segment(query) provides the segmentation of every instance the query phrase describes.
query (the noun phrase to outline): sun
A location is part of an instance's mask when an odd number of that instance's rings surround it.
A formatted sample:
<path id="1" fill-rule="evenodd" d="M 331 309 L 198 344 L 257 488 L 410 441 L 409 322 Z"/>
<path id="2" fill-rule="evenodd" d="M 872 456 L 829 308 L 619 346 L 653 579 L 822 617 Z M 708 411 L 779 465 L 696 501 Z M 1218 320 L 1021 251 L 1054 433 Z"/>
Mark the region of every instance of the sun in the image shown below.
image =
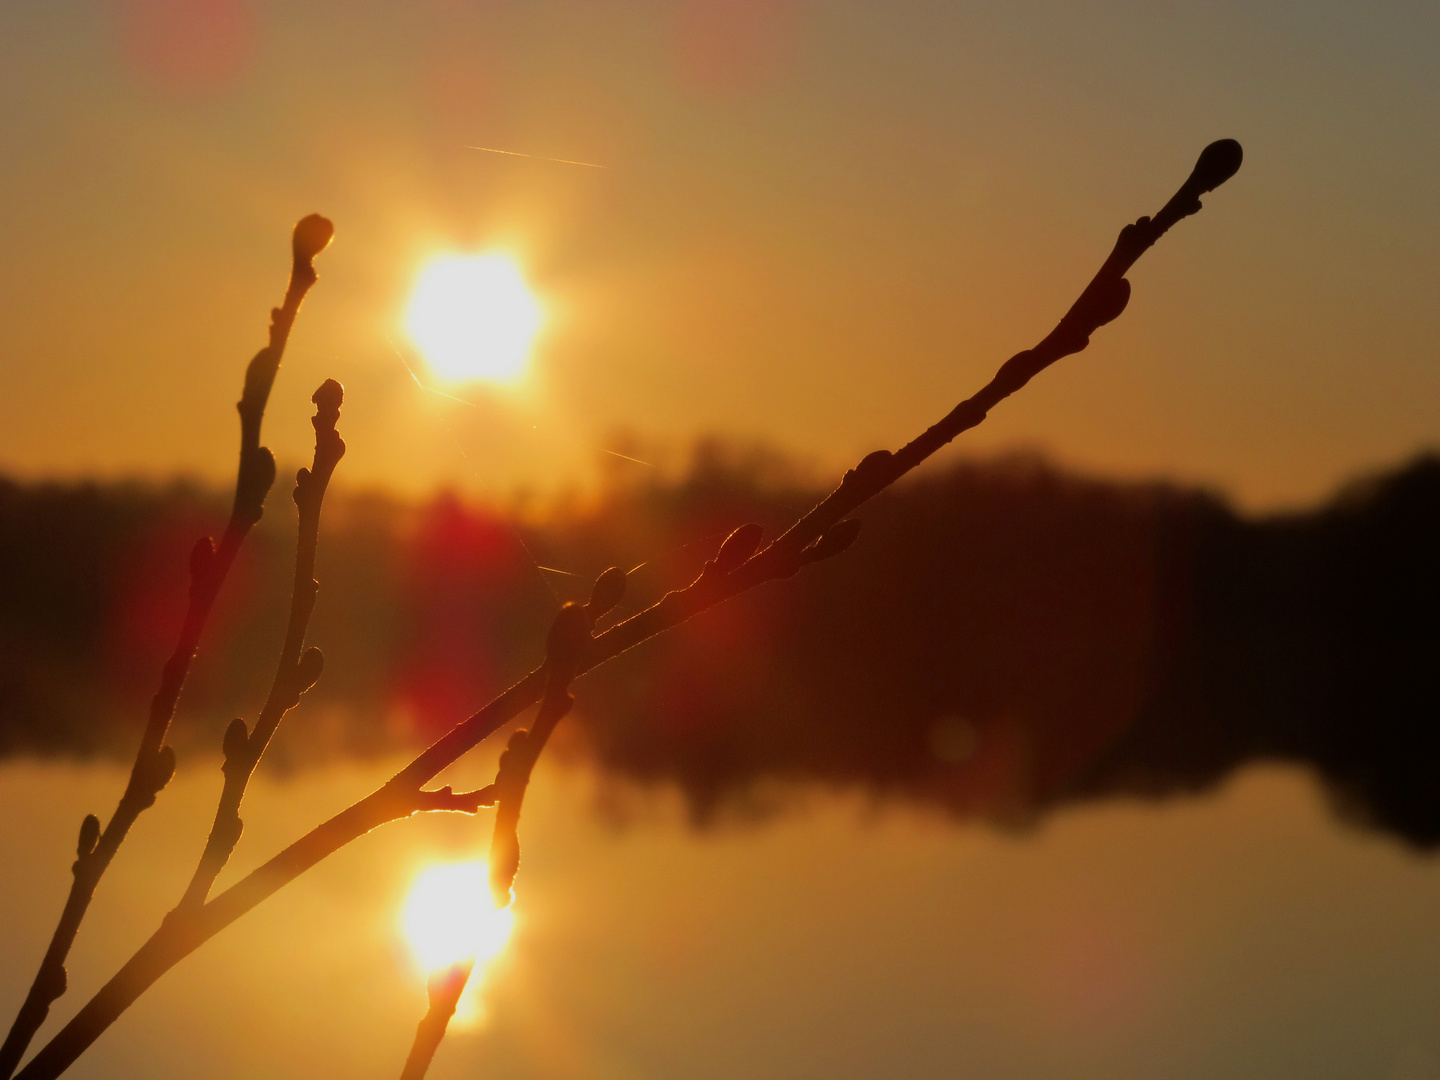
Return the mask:
<path id="1" fill-rule="evenodd" d="M 515 260 L 508 255 L 491 253 L 476 255 L 446 255 L 433 258 L 419 274 L 405 317 L 406 330 L 434 373 L 451 382 L 477 381 L 511 382 L 523 374 L 544 314 Z"/>
<path id="2" fill-rule="evenodd" d="M 420 873 L 411 888 L 401 914 L 401 925 L 407 940 L 419 963 L 426 971 L 435 972 L 459 963 L 474 960 L 479 969 L 500 953 L 509 938 L 513 925 L 512 909 L 495 910 L 487 881 L 487 868 L 484 862 L 470 861 L 435 865 Z"/>

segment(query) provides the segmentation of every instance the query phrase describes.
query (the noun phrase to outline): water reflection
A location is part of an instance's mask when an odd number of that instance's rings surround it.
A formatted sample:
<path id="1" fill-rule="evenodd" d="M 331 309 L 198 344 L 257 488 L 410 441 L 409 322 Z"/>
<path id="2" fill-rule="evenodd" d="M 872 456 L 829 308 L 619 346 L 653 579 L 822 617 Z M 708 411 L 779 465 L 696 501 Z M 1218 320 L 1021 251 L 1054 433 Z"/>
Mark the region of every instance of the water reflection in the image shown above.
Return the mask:
<path id="1" fill-rule="evenodd" d="M 676 795 L 631 793 L 627 828 L 594 813 L 597 785 L 586 771 L 542 766 L 526 805 L 525 858 L 517 884 L 518 927 L 481 987 L 487 1023 L 446 1040 L 434 1076 L 575 1077 L 1007 1077 L 1440 1076 L 1440 921 L 1440 864 L 1385 839 L 1335 828 L 1312 781 L 1297 771 L 1252 768 L 1213 796 L 1151 807 L 1124 803 L 1066 810 L 1024 837 L 949 823 L 931 815 L 812 790 L 792 813 L 762 823 L 694 832 Z M 355 844 L 241 921 L 164 978 L 91 1052 L 77 1077 L 384 1075 L 397 1070 L 424 1002 L 423 978 L 396 926 L 410 886 L 425 867 L 482 853 L 488 821 L 441 815 L 394 824 Z M 124 778 L 115 768 L 13 762 L 0 769 L 0 864 L 26 869 L 0 887 L 0 1007 L 14 1008 L 65 887 L 76 820 L 113 799 Z M 186 769 L 142 822 L 106 882 L 71 963 L 72 1008 L 140 941 L 182 888 L 218 786 L 219 769 Z M 293 783 L 257 782 L 233 876 L 387 776 L 387 763 L 302 773 Z"/>
<path id="2" fill-rule="evenodd" d="M 514 924 L 514 908 L 495 909 L 489 892 L 487 863 L 474 859 L 434 864 L 421 871 L 408 892 L 400 916 L 399 925 L 423 972 L 430 975 L 461 964 L 473 967 L 450 1024 L 465 1027 L 480 1020 L 479 988 L 489 965 L 502 951 L 510 938 Z"/>
<path id="3" fill-rule="evenodd" d="M 1079 799 L 1201 791 L 1251 762 L 1280 760 L 1312 765 L 1349 815 L 1423 847 L 1440 845 L 1440 680 L 1440 459 L 1426 458 L 1302 514 L 1247 521 L 1205 492 L 1074 478 L 1030 459 L 938 468 L 866 504 L 862 539 L 844 558 L 721 606 L 585 677 L 569 731 L 582 733 L 589 758 L 624 779 L 678 785 L 698 821 L 750 808 L 769 783 L 825 783 L 944 810 L 957 818 L 1029 824 Z M 596 500 L 534 517 L 443 497 L 417 507 L 375 496 L 330 499 L 318 573 L 324 585 L 310 637 L 326 651 L 325 676 L 269 752 L 269 766 L 387 753 L 426 742 L 528 670 L 539 657 L 557 597 L 582 600 L 605 565 L 631 566 L 626 614 L 693 578 L 730 528 L 752 520 L 774 534 L 817 497 L 777 458 L 702 445 L 684 476 L 618 483 Z M 133 718 L 143 715 L 184 601 L 186 551 L 224 515 L 222 499 L 187 490 L 0 485 L 0 631 L 0 752 L 134 754 Z M 172 732 L 183 754 L 215 747 L 228 717 L 254 715 L 284 617 L 291 542 L 285 514 L 267 513 L 220 601 Z"/>

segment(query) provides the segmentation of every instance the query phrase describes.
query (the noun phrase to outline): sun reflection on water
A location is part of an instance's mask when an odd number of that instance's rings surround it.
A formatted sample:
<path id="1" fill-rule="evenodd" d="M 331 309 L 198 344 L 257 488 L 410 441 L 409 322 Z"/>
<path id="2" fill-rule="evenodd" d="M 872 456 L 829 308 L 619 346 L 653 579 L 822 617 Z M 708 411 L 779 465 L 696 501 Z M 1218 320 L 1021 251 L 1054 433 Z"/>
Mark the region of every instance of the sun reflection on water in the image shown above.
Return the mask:
<path id="1" fill-rule="evenodd" d="M 401 913 L 401 927 L 417 961 L 427 974 L 473 960 L 476 968 L 458 1005 L 453 1022 L 461 1025 L 477 1023 L 482 1014 L 477 992 L 487 966 L 503 949 L 514 927 L 513 909 L 494 909 L 487 882 L 487 868 L 483 860 L 437 864 L 424 870 L 413 883 Z"/>

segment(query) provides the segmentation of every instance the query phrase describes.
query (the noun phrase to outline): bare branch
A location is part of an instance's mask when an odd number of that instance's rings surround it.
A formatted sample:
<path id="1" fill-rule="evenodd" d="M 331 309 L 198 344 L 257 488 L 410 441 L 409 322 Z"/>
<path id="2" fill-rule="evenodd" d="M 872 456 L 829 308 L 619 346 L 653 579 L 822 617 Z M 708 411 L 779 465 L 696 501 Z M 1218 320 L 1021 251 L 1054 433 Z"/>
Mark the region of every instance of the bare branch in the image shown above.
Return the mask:
<path id="1" fill-rule="evenodd" d="M 0 1077 L 9 1079 L 52 1005 L 66 990 L 65 962 L 99 882 L 135 820 L 149 807 L 174 773 L 174 750 L 164 744 L 189 668 L 215 600 L 244 539 L 262 514 L 263 503 L 276 475 L 273 456 L 259 441 L 264 411 L 292 326 L 304 297 L 317 278 L 312 259 L 329 244 L 334 228 L 326 218 L 311 214 L 296 224 L 292 237 L 292 271 L 282 307 L 272 310 L 268 344 L 248 364 L 242 397 L 237 406 L 241 421 L 241 446 L 232 515 L 217 549 L 209 537 L 201 539 L 191 551 L 188 607 L 175 648 L 163 669 L 161 684 L 151 703 L 148 720 L 126 789 L 103 832 L 94 814 L 84 819 L 70 893 L 34 981 L 0 1049 Z"/>
<path id="2" fill-rule="evenodd" d="M 433 973 L 427 983 L 428 1011 L 417 1027 L 411 1050 L 401 1074 L 401 1080 L 422 1080 L 444 1035 L 475 964 L 473 960 Z"/>
<path id="3" fill-rule="evenodd" d="M 328 483 L 346 448 L 336 429 L 344 390 L 336 380 L 328 380 L 311 396 L 318 409 L 312 423 L 317 434 L 312 468 L 299 470 L 293 495 L 299 513 L 298 536 L 292 599 L 286 634 L 270 692 L 252 733 L 238 717 L 227 728 L 224 738 L 223 789 L 206 846 L 177 911 L 191 911 L 203 904 L 239 839 L 244 825 L 238 814 L 248 782 L 284 716 L 317 681 L 323 669 L 323 656 L 318 648 L 302 651 L 307 626 L 315 605 L 319 586 L 314 577 L 321 507 Z"/>
<path id="4" fill-rule="evenodd" d="M 1059 358 L 1085 349 L 1092 333 L 1124 311 L 1131 290 L 1123 275 L 1173 224 L 1201 208 L 1199 197 L 1232 177 L 1241 164 L 1241 147 L 1231 139 L 1208 145 L 1189 178 L 1156 216 L 1125 226 L 1105 263 L 1056 327 L 1038 345 L 1009 359 L 987 385 L 898 452 L 873 452 L 844 476 L 841 485 L 768 547 L 733 564 L 734 553 L 707 563 L 701 575 L 686 588 L 670 593 L 646 610 L 590 639 L 576 665 L 575 678 L 704 610 L 766 581 L 792 576 L 808 561 L 804 553 L 857 508 L 964 431 L 981 423 L 989 410 Z M 408 813 L 421 786 L 488 736 L 542 698 L 547 684 L 546 665 L 542 665 L 430 746 L 386 784 L 306 835 L 183 921 L 164 924 L 18 1076 L 24 1080 L 48 1080 L 59 1075 L 150 985 L 183 957 L 300 874 L 363 833 Z"/>
<path id="5" fill-rule="evenodd" d="M 448 786 L 435 790 L 422 790 L 414 793 L 414 804 L 411 813 L 440 811 L 456 812 L 472 814 L 477 813 L 480 808 L 494 806 L 497 799 L 496 785 L 492 784 L 483 788 L 465 792 L 455 792 Z"/>
<path id="6" fill-rule="evenodd" d="M 574 701 L 568 691 L 580 655 L 597 618 L 624 597 L 624 572 L 612 567 L 597 580 L 590 605 L 565 604 L 558 614 L 547 639 L 546 687 L 533 728 L 516 730 L 500 759 L 494 788 L 497 810 L 489 859 L 489 875 L 493 901 L 497 909 L 507 908 L 513 901 L 512 885 L 520 862 L 518 824 L 521 805 L 534 766 L 556 724 L 570 711 Z M 429 1007 L 418 1028 L 400 1080 L 421 1080 L 427 1071 L 475 964 L 473 960 L 432 975 L 428 985 Z"/>
<path id="7" fill-rule="evenodd" d="M 495 786 L 497 791 L 497 808 L 489 860 L 489 878 L 495 907 L 502 909 L 510 906 L 513 898 L 512 884 L 519 865 L 518 821 L 523 800 L 533 768 L 557 724 L 571 709 L 574 700 L 568 692 L 593 623 L 586 609 L 574 604 L 566 604 L 558 614 L 548 637 L 545 689 L 533 728 L 515 730 L 500 758 Z"/>

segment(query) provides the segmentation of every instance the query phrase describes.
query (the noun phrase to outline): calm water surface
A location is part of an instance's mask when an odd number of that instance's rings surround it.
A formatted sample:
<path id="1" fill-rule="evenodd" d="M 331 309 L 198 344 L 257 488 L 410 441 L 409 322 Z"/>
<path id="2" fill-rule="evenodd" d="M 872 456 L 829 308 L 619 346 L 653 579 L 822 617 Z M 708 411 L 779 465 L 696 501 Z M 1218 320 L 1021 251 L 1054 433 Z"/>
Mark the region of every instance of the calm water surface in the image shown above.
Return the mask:
<path id="1" fill-rule="evenodd" d="M 431 1076 L 515 1078 L 1056 1078 L 1440 1078 L 1440 862 L 1335 823 L 1306 775 L 1276 768 L 1249 770 L 1216 795 L 1154 806 L 1121 802 L 1068 811 L 1019 836 L 818 792 L 772 821 L 693 833 L 669 796 L 634 796 L 626 826 L 596 811 L 598 785 L 580 768 L 543 767 L 526 801 L 516 932 L 477 992 L 468 1025 L 445 1042 Z M 171 972 L 83 1058 L 71 1075 L 94 1078 L 396 1076 L 424 1004 L 423 979 L 396 925 L 407 887 L 427 864 L 483 853 L 489 822 L 445 815 L 394 824 L 358 842 L 269 901 Z M 25 762 L 0 766 L 0 1008 L 13 1013 L 63 897 L 80 817 L 110 808 L 124 781 L 118 768 Z M 73 957 L 66 1017 L 146 935 L 184 887 L 219 788 L 218 768 L 185 769 L 135 831 L 107 879 Z M 234 873 L 243 871 L 387 776 L 393 762 L 256 781 Z"/>

